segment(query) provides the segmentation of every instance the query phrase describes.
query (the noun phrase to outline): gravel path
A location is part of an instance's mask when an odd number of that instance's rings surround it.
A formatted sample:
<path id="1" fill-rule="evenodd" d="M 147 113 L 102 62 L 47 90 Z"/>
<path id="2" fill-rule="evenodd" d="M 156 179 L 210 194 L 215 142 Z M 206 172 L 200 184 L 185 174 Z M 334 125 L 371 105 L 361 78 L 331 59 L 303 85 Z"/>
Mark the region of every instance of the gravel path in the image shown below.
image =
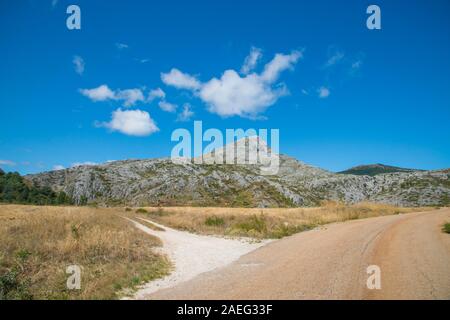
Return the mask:
<path id="1" fill-rule="evenodd" d="M 229 264 L 237 260 L 244 255 L 271 242 L 267 240 L 258 242 L 247 239 L 230 239 L 218 237 L 198 235 L 173 229 L 143 218 L 137 218 L 134 220 L 125 218 L 134 223 L 136 227 L 145 232 L 161 239 L 163 243 L 161 250 L 162 253 L 167 254 L 175 266 L 175 270 L 167 277 L 148 283 L 138 290 L 133 297 L 135 299 L 146 299 L 151 294 L 159 290 L 172 287 L 187 281 L 201 274 Z M 139 220 L 149 222 L 165 230 L 166 231 L 157 231 L 149 228 L 142 224 L 137 222 Z"/>

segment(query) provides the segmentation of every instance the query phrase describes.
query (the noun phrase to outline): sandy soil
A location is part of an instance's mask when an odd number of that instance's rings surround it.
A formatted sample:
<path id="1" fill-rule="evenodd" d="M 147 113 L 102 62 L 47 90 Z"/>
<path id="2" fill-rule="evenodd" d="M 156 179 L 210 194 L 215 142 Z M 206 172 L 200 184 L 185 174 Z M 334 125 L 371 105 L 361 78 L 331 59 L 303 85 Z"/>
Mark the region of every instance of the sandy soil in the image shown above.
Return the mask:
<path id="1" fill-rule="evenodd" d="M 153 284 L 148 288 L 139 292 L 137 298 L 156 299 L 395 299 L 450 299 L 450 235 L 441 232 L 441 226 L 446 221 L 450 221 L 450 208 L 435 211 L 365 219 L 333 224 L 276 241 L 243 256 L 233 263 L 221 268 L 216 267 L 227 263 L 248 251 L 253 250 L 257 246 L 223 239 L 207 240 L 203 237 L 169 232 L 163 242 L 169 241 L 170 250 L 180 264 L 177 269 L 181 274 L 173 276 L 172 280 L 192 278 L 208 256 L 218 256 L 209 265 L 201 267 L 203 271 L 212 270 L 168 289 L 156 290 L 158 286 L 167 286 L 170 280 L 163 280 L 162 284 Z M 366 285 L 368 277 L 367 270 L 368 265 L 378 265 L 381 269 L 381 290 L 369 290 Z M 233 258 L 227 257 L 231 253 Z"/>
<path id="2" fill-rule="evenodd" d="M 218 237 L 198 235 L 172 229 L 149 220 L 140 218 L 136 218 L 136 220 L 127 219 L 134 223 L 136 227 L 149 234 L 156 236 L 162 240 L 163 244 L 161 252 L 168 255 L 175 267 L 174 271 L 168 276 L 145 285 L 132 297 L 135 299 L 144 299 L 151 294 L 159 290 L 172 287 L 192 279 L 202 273 L 210 271 L 227 265 L 235 261 L 240 257 L 270 242 L 271 241 L 264 241 L 256 242 L 250 239 L 229 239 Z M 147 221 L 165 230 L 166 231 L 157 231 L 149 228 L 138 222 L 140 220 Z"/>

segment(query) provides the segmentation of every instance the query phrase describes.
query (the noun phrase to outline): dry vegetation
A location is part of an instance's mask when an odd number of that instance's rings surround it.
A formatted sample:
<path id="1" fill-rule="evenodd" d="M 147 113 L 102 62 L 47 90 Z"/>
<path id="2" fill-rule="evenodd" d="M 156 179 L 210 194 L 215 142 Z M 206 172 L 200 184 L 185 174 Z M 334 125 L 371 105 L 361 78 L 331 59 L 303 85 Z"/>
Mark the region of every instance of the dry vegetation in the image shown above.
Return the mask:
<path id="1" fill-rule="evenodd" d="M 281 238 L 302 231 L 308 230 L 317 226 L 329 223 L 349 220 L 426 210 L 422 208 L 404 208 L 381 204 L 365 203 L 350 205 L 332 202 L 326 202 L 323 206 L 314 208 L 286 208 L 280 209 L 270 208 L 266 209 L 232 208 L 206 208 L 184 207 L 159 208 L 151 207 L 138 209 L 135 214 L 147 217 L 156 222 L 178 229 L 203 234 L 216 234 L 230 236 L 242 236 L 258 238 Z"/>
<path id="2" fill-rule="evenodd" d="M 321 225 L 333 222 L 418 211 L 423 209 L 402 208 L 386 205 L 363 203 L 349 206 L 330 202 L 316 208 L 263 209 L 177 207 L 165 208 L 102 208 L 76 207 L 48 207 L 9 205 L 0 205 L 0 295 L 7 299 L 115 299 L 136 286 L 167 274 L 170 270 L 170 262 L 164 257 L 155 253 L 155 247 L 160 245 L 159 239 L 152 237 L 132 226 L 132 224 L 120 216 L 126 216 L 158 231 L 158 226 L 136 219 L 136 217 L 144 217 L 174 228 L 204 234 L 213 234 L 229 236 L 243 236 L 257 238 L 280 238 Z M 82 266 L 81 290 L 67 290 L 66 285 L 67 278 L 66 267 L 73 264 Z"/>
<path id="3" fill-rule="evenodd" d="M 133 288 L 140 284 L 162 276 L 169 271 L 170 263 L 163 257 L 155 253 L 152 249 L 160 245 L 159 239 L 150 236 L 134 228 L 131 224 L 117 214 L 124 213 L 125 209 L 102 209 L 82 207 L 47 207 L 8 205 L 1 205 L 0 210 L 0 289 L 5 299 L 114 299 L 127 288 Z M 80 265 L 82 269 L 81 278 L 81 290 L 67 290 L 66 285 L 67 278 L 66 267 L 73 264 Z"/>

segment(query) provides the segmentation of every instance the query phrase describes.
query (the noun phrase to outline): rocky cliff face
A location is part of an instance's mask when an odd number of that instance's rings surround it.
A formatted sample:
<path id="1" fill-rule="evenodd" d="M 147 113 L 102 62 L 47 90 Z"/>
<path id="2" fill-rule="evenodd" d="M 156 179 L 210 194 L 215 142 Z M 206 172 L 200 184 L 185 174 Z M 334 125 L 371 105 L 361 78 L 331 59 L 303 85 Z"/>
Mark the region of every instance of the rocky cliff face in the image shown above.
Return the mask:
<path id="1" fill-rule="evenodd" d="M 280 168 L 277 175 L 262 176 L 258 165 L 243 165 L 195 164 L 191 163 L 177 164 L 168 159 L 132 160 L 120 161 L 93 166 L 84 166 L 26 176 L 26 178 L 41 186 L 49 186 L 56 191 L 63 190 L 75 200 L 77 204 L 94 203 L 101 205 L 128 205 L 132 206 L 163 205 L 220 206 L 268 207 L 313 206 L 324 200 L 336 200 L 352 203 L 363 201 L 381 202 L 405 206 L 450 205 L 450 170 L 434 171 L 418 171 L 380 174 L 375 176 L 335 174 L 303 163 L 287 156 L 280 155 Z"/>

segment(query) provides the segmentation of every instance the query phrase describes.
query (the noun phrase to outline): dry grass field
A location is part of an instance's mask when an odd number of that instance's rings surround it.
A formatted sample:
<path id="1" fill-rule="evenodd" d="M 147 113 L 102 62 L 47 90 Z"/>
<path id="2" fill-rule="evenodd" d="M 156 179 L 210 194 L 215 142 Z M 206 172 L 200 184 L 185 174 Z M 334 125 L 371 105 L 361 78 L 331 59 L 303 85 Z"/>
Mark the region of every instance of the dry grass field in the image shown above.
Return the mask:
<path id="1" fill-rule="evenodd" d="M 110 208 L 0 205 L 0 295 L 5 299 L 116 299 L 129 292 L 141 284 L 163 276 L 171 271 L 171 262 L 155 250 L 161 244 L 160 240 L 137 229 L 124 216 L 129 218 L 144 217 L 167 226 L 200 234 L 213 234 L 233 237 L 244 236 L 258 239 L 271 238 L 280 238 L 324 224 L 355 219 L 403 213 L 422 210 L 422 208 L 402 208 L 386 205 L 363 203 L 349 206 L 330 202 L 316 208 L 267 209 L 177 207 L 163 208 Z M 69 290 L 65 287 L 68 276 L 66 270 L 67 266 L 76 264 L 82 267 L 81 282 L 81 290 Z M 151 228 L 156 229 L 155 225 L 139 221 Z"/>
<path id="2" fill-rule="evenodd" d="M 215 234 L 229 236 L 241 236 L 261 239 L 266 238 L 280 238 L 329 223 L 365 218 L 427 210 L 423 208 L 405 208 L 382 204 L 366 203 L 361 203 L 353 205 L 346 205 L 334 202 L 326 202 L 321 207 L 307 208 L 224 208 L 172 207 L 168 208 L 158 207 L 152 207 L 140 208 L 134 211 L 137 214 L 173 228 L 201 234 Z"/>
<path id="3" fill-rule="evenodd" d="M 133 288 L 140 284 L 165 275 L 169 271 L 170 263 L 162 256 L 154 253 L 153 249 L 161 244 L 158 238 L 152 237 L 133 227 L 131 223 L 117 215 L 124 209 L 106 209 L 82 207 L 48 207 L 9 205 L 0 205 L 0 288 L 3 292 L 3 299 L 111 299 L 118 298 L 117 294 L 127 288 Z M 66 285 L 67 278 L 71 275 L 66 274 L 67 266 L 76 264 L 82 267 L 81 278 L 81 290 L 67 290 Z"/>

